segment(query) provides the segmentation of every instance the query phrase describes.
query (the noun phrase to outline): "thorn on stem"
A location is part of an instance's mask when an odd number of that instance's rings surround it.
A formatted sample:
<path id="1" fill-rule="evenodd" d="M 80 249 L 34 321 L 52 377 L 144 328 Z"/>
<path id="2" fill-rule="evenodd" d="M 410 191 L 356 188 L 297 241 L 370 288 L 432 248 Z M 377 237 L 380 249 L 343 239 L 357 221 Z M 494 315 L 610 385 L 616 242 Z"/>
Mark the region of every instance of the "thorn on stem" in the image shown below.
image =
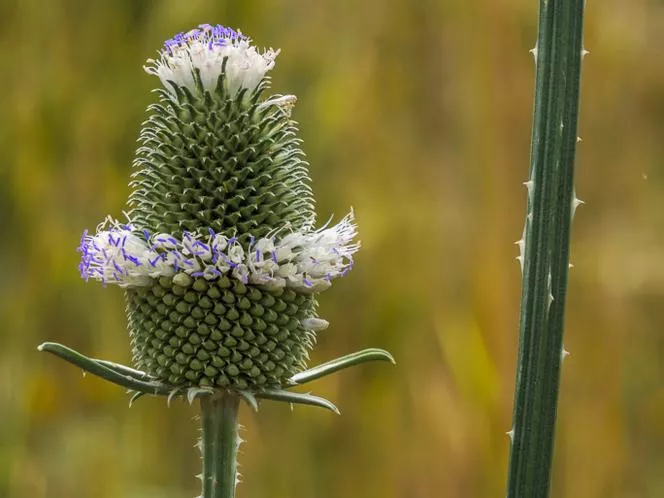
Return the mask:
<path id="1" fill-rule="evenodd" d="M 561 364 L 570 354 L 570 352 L 568 351 L 563 347 L 561 353 Z"/>
<path id="2" fill-rule="evenodd" d="M 551 290 L 552 288 L 552 275 L 550 269 L 549 271 L 547 281 L 548 296 L 547 297 L 547 308 L 550 308 L 551 305 L 554 300 L 554 297 Z"/>
<path id="3" fill-rule="evenodd" d="M 523 256 L 518 256 L 514 258 L 519 262 L 521 270 L 522 275 L 523 273 L 523 268 L 524 260 Z"/>
<path id="4" fill-rule="evenodd" d="M 529 53 L 531 53 L 533 57 L 535 63 L 537 63 L 537 59 L 538 51 L 537 45 L 530 50 L 529 49 Z"/>
<path id="5" fill-rule="evenodd" d="M 525 182 L 523 182 L 523 184 L 527 189 L 529 198 L 531 198 L 532 194 L 532 189 L 533 191 L 534 184 L 533 180 L 529 180 Z"/>
<path id="6" fill-rule="evenodd" d="M 575 194 L 574 193 L 574 197 L 572 201 L 571 210 L 571 217 L 573 218 L 575 214 L 576 210 L 580 205 L 585 204 L 585 202 L 578 198 L 577 198 Z"/>
<path id="7" fill-rule="evenodd" d="M 525 251 L 525 226 L 524 229 L 524 236 L 519 240 L 514 243 L 519 247 L 519 256 L 515 257 L 515 259 L 519 262 L 521 269 L 521 273 L 523 274 L 524 257 Z"/>

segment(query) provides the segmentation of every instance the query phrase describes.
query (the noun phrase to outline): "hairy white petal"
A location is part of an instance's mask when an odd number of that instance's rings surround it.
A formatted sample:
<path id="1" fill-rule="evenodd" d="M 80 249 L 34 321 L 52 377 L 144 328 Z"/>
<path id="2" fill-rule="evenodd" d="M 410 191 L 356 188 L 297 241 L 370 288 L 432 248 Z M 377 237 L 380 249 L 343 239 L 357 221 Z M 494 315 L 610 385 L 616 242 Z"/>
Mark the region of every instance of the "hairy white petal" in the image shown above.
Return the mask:
<path id="1" fill-rule="evenodd" d="M 200 83 L 205 90 L 214 91 L 220 75 L 224 72 L 226 88 L 233 95 L 244 87 L 250 91 L 255 89 L 268 71 L 272 69 L 279 50 L 268 49 L 261 53 L 251 44 L 251 40 L 238 31 L 218 25 L 202 25 L 186 33 L 180 33 L 166 41 L 157 59 L 149 59 L 145 68 L 147 73 L 158 76 L 165 88 L 172 92 L 170 81 L 193 91 L 197 90 L 196 73 L 200 76 Z"/>

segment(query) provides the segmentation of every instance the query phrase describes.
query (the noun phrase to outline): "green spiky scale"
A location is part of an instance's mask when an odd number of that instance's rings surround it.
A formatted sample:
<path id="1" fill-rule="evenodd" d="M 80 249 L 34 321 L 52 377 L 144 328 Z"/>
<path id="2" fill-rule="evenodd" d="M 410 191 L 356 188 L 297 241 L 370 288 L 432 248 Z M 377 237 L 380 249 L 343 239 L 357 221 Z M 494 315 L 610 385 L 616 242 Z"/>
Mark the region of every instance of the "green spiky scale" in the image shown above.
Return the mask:
<path id="1" fill-rule="evenodd" d="M 141 135 L 143 143 L 135 164 L 140 170 L 132 183 L 135 189 L 130 198 L 134 223 L 179 236 L 183 230 L 195 230 L 204 224 L 218 232 L 224 233 L 231 230 L 250 232 L 258 238 L 272 229 L 287 223 L 297 228 L 313 220 L 313 203 L 306 167 L 292 121 L 281 112 L 256 111 L 258 105 L 227 98 L 218 93 L 212 98 L 197 97 L 185 92 L 181 95 L 184 101 L 179 103 L 166 92 L 162 92 L 162 104 L 149 107 L 151 113 Z M 291 202 L 296 199 L 300 202 L 294 207 Z"/>
<path id="2" fill-rule="evenodd" d="M 144 124 L 134 165 L 137 169 L 130 184 L 133 190 L 129 200 L 132 224 L 151 233 L 168 233 L 180 239 L 184 231 L 207 233 L 209 228 L 228 237 L 235 235 L 245 244 L 251 236 L 259 238 L 284 225 L 297 229 L 310 225 L 314 219 L 314 202 L 295 124 L 281 111 L 267 107 L 259 108 L 262 86 L 247 99 L 242 91 L 232 99 L 224 94 L 222 85 L 214 92 L 195 95 L 183 88 L 174 88 L 176 96 L 160 89 L 160 102 L 148 106 L 149 117 Z M 283 385 L 286 379 L 303 367 L 312 342 L 309 331 L 302 329 L 299 321 L 314 314 L 316 300 L 288 289 L 271 293 L 224 276 L 211 283 L 201 278 L 190 279 L 161 277 L 149 288 L 127 290 L 127 305 L 133 355 L 137 366 L 171 384 L 231 387 L 242 389 Z"/>

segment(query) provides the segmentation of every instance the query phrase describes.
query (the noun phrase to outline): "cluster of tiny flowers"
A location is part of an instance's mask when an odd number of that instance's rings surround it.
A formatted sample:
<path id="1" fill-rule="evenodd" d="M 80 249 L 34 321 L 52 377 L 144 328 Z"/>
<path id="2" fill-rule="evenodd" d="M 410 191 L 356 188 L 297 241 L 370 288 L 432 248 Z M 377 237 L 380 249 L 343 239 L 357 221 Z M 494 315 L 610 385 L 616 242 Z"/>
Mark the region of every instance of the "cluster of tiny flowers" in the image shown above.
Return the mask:
<path id="1" fill-rule="evenodd" d="M 158 76 L 165 88 L 170 89 L 169 81 L 192 90 L 196 89 L 195 70 L 199 71 L 201 82 L 205 90 L 214 90 L 223 68 L 225 74 L 227 89 L 232 95 L 243 87 L 250 91 L 256 88 L 267 72 L 274 67 L 274 60 L 280 51 L 269 49 L 261 53 L 251 44 L 251 40 L 238 31 L 219 25 L 202 24 L 197 28 L 187 32 L 178 34 L 165 42 L 157 60 L 149 59 L 145 68 L 146 72 Z"/>
<path id="2" fill-rule="evenodd" d="M 227 237 L 210 229 L 206 235 L 185 232 L 180 240 L 169 234 L 151 234 L 147 231 L 137 231 L 129 224 L 122 224 L 108 217 L 98 228 L 95 236 L 84 232 L 78 251 L 82 254 L 79 270 L 86 282 L 89 278 L 126 287 L 149 286 L 156 277 L 172 277 L 179 273 L 213 280 L 227 274 L 246 284 L 253 284 L 270 291 L 288 287 L 304 293 L 319 292 L 328 288 L 332 279 L 345 275 L 352 267 L 354 254 L 359 248 L 359 243 L 352 243 L 357 232 L 352 211 L 336 225 L 313 231 L 293 231 L 280 238 L 276 236 L 257 239 L 252 237 L 247 247 L 243 247 L 237 237 Z"/>

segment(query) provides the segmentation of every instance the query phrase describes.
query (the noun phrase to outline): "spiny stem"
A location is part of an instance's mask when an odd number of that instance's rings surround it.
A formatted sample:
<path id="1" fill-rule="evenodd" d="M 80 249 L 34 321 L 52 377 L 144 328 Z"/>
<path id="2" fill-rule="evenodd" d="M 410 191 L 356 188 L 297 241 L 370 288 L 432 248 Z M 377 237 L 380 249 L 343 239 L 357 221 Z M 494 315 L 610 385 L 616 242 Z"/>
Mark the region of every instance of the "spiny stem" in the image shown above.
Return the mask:
<path id="1" fill-rule="evenodd" d="M 575 148 L 577 139 L 577 129 L 584 0 L 541 0 L 538 42 L 534 52 L 537 67 L 530 172 L 528 186 L 528 214 L 526 220 L 523 260 L 523 286 L 521 303 L 520 336 L 513 424 L 510 434 L 512 441 L 507 498 L 546 498 L 549 493 L 561 361 L 563 356 L 563 322 L 568 272 L 570 227 L 574 209 L 579 201 L 575 198 L 573 185 Z"/>
<path id="2" fill-rule="evenodd" d="M 201 448 L 203 459 L 202 488 L 202 498 L 233 498 L 235 494 L 237 471 L 237 463 L 236 458 L 240 440 L 238 430 L 238 412 L 240 399 L 237 395 L 227 392 L 201 397 L 201 405 L 202 435 Z"/>

